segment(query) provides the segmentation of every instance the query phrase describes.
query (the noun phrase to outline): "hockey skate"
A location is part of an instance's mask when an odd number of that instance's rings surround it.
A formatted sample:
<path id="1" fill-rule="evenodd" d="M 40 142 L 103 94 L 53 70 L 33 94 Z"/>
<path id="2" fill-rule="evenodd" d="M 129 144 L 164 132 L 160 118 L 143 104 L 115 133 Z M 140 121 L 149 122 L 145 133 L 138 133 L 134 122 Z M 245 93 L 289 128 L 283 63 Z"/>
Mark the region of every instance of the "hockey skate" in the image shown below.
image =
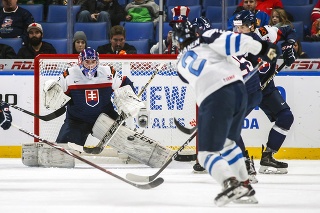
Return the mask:
<path id="1" fill-rule="evenodd" d="M 214 200 L 214 202 L 218 207 L 223 206 L 234 200 L 239 198 L 243 196 L 249 192 L 249 188 L 248 187 L 244 187 L 244 185 L 238 181 L 235 177 L 231 177 L 224 181 L 224 190 L 220 193 L 217 196 Z"/>
<path id="2" fill-rule="evenodd" d="M 246 160 L 245 158 L 246 170 L 247 168 L 250 183 L 253 184 L 258 183 L 258 179 L 256 177 L 256 173 L 257 175 L 254 165 L 253 157 L 252 155 L 251 160 L 248 152 L 247 149 L 245 152 L 245 156 Z"/>
<path id="3" fill-rule="evenodd" d="M 208 172 L 204 169 L 206 168 L 204 168 L 198 163 L 196 163 L 193 167 L 193 173 L 206 173 Z"/>
<path id="4" fill-rule="evenodd" d="M 288 168 L 288 164 L 287 163 L 278 161 L 273 158 L 273 154 L 275 154 L 271 151 L 266 151 L 268 150 L 263 151 L 264 150 L 264 146 L 262 145 L 262 156 L 260 162 L 261 168 L 260 166 L 259 173 L 266 174 L 286 174 L 288 173 L 287 168 Z"/>
<path id="5" fill-rule="evenodd" d="M 243 204 L 257 204 L 258 202 L 258 200 L 256 199 L 254 195 L 255 195 L 255 191 L 251 185 L 250 184 L 250 180 L 246 180 L 248 181 L 242 182 L 242 184 L 246 189 L 247 187 L 249 191 L 245 194 L 237 199 L 233 201 L 234 203 Z"/>

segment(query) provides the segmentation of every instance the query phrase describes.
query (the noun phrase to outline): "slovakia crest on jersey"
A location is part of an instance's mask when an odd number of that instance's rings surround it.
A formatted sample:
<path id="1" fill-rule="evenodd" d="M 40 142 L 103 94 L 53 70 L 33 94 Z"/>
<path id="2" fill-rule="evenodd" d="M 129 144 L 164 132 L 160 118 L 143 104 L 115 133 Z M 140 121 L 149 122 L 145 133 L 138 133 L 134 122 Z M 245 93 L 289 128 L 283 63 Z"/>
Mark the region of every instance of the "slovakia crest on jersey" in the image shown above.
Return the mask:
<path id="1" fill-rule="evenodd" d="M 88 105 L 92 107 L 96 106 L 99 102 L 99 91 L 96 89 L 92 90 L 85 90 L 85 94 L 87 106 Z"/>

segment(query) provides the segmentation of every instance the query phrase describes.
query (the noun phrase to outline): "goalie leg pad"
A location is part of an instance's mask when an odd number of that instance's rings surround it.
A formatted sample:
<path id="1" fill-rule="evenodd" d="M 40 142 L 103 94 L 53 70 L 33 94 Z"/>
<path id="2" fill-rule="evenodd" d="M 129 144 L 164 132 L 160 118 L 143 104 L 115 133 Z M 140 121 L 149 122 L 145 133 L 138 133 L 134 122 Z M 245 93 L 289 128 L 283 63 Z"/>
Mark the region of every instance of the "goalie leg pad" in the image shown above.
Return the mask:
<path id="1" fill-rule="evenodd" d="M 154 168 L 160 168 L 171 156 L 171 151 L 154 140 L 143 135 L 137 132 L 131 130 L 124 126 L 120 126 L 119 130 L 118 130 L 110 141 L 108 145 L 123 153 L 127 154 L 129 156 L 133 159 L 139 162 Z M 93 136 L 101 140 L 109 128 L 113 124 L 113 120 L 106 115 L 102 113 L 97 120 L 92 130 L 93 132 Z"/>
<path id="2" fill-rule="evenodd" d="M 22 147 L 22 160 L 23 164 L 27 166 L 38 167 L 48 167 L 69 168 L 74 168 L 75 166 L 75 159 L 72 157 L 64 153 L 59 150 L 52 147 L 44 143 L 43 143 L 37 142 L 39 143 L 24 144 Z M 65 147 L 64 145 L 60 144 L 58 146 Z"/>

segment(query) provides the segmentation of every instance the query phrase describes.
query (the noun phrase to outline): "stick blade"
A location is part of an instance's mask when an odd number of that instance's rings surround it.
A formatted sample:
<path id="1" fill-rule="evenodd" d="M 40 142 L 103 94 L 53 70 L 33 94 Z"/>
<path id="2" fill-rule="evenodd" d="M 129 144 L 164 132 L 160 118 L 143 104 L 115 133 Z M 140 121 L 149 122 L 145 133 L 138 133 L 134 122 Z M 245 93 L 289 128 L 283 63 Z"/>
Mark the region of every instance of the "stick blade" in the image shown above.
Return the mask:
<path id="1" fill-rule="evenodd" d="M 197 128 L 197 126 L 194 127 L 190 129 L 183 126 L 175 119 L 177 118 L 174 118 L 174 122 L 177 128 L 181 131 L 186 134 L 192 134 Z"/>
<path id="2" fill-rule="evenodd" d="M 129 173 L 127 174 L 126 175 L 126 179 L 131 181 L 138 182 L 148 182 L 152 181 L 150 178 L 150 176 L 142 176 L 130 173 Z"/>
<path id="3" fill-rule="evenodd" d="M 160 177 L 161 178 L 158 178 L 153 181 L 146 184 L 141 184 L 143 185 L 137 184 L 136 186 L 137 188 L 142 189 L 151 189 L 157 187 L 163 183 L 164 181 L 164 179 Z"/>

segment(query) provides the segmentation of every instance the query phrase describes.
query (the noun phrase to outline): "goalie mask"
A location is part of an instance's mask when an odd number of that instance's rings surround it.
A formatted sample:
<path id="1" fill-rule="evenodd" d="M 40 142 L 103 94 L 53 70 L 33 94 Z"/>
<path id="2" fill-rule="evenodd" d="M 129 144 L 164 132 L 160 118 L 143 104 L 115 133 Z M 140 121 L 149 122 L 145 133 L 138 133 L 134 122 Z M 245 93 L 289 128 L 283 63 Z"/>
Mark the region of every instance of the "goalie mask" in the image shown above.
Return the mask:
<path id="1" fill-rule="evenodd" d="M 99 62 L 99 54 L 93 49 L 89 47 L 80 52 L 78 60 L 80 69 L 87 78 L 92 79 L 96 74 Z"/>
<path id="2" fill-rule="evenodd" d="M 175 43 L 179 43 L 181 44 L 187 42 L 191 42 L 197 39 L 197 36 L 195 31 L 195 27 L 188 21 L 184 22 L 175 23 L 172 25 L 173 31 L 173 36 L 172 36 L 174 44 Z"/>

